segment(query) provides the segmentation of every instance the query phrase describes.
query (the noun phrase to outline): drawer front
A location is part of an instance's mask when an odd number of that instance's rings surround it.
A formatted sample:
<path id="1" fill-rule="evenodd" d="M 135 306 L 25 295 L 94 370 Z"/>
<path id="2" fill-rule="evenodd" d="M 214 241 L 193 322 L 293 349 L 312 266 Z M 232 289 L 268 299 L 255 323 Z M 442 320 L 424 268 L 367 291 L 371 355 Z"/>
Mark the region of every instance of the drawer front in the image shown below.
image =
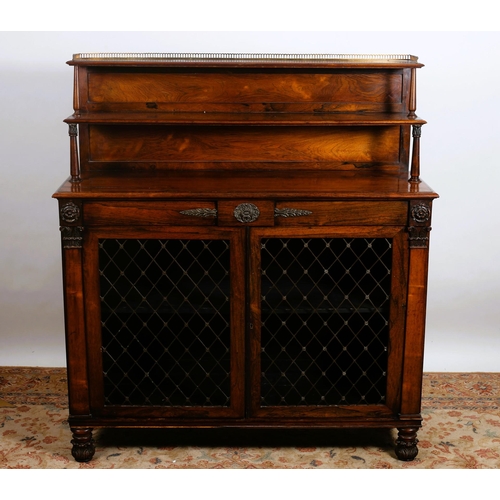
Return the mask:
<path id="1" fill-rule="evenodd" d="M 345 202 L 341 201 L 329 202 L 276 202 L 275 215 L 275 226 L 293 226 L 297 225 L 318 226 L 384 225 L 393 225 L 398 226 L 407 224 L 407 217 L 408 203 L 403 201 L 393 201 Z"/>
<path id="2" fill-rule="evenodd" d="M 151 201 L 87 202 L 84 207 L 84 225 L 133 225 L 218 226 L 327 226 L 382 225 L 401 226 L 407 223 L 408 203 L 403 201 L 345 202 L 341 201 L 329 202 L 281 201 L 276 203 L 268 200 L 225 200 L 217 203 L 210 201 L 175 201 L 163 202 Z"/>
<path id="3" fill-rule="evenodd" d="M 193 201 L 165 202 L 131 201 L 129 202 L 87 202 L 84 207 L 84 223 L 88 225 L 147 225 L 212 226 L 216 224 L 217 216 L 216 206 L 214 202 Z"/>

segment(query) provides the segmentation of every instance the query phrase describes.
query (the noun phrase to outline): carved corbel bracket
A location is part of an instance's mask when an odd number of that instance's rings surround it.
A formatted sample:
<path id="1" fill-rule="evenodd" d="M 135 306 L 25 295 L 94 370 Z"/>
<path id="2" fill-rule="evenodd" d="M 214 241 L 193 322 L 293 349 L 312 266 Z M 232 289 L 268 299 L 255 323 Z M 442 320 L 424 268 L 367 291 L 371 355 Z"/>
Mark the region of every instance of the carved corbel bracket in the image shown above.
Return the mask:
<path id="1" fill-rule="evenodd" d="M 83 240 L 83 232 L 84 228 L 81 224 L 82 216 L 82 212 L 81 205 L 72 201 L 61 203 L 59 212 L 60 218 L 60 228 L 63 248 L 81 248 Z"/>
<path id="2" fill-rule="evenodd" d="M 410 248 L 428 248 L 429 244 L 429 233 L 431 229 L 430 223 L 431 219 L 431 203 L 427 201 L 417 200 L 412 200 L 410 203 L 410 212 L 408 228 Z"/>

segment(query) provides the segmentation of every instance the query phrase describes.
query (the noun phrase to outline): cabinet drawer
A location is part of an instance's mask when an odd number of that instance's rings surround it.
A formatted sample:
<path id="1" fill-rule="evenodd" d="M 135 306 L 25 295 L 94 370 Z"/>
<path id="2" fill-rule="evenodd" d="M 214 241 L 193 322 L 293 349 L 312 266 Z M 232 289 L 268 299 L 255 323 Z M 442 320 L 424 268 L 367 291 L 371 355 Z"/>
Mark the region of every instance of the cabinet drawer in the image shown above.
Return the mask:
<path id="1" fill-rule="evenodd" d="M 408 205 L 405 201 L 394 201 L 345 202 L 341 201 L 329 202 L 291 202 L 276 202 L 275 217 L 275 224 L 279 226 L 302 225 L 326 226 L 333 225 L 406 225 Z"/>
<path id="2" fill-rule="evenodd" d="M 215 202 L 186 201 L 170 202 L 129 201 L 131 202 L 89 202 L 84 205 L 84 223 L 90 225 L 180 225 L 184 226 L 191 225 L 207 226 L 215 225 L 217 217 Z"/>

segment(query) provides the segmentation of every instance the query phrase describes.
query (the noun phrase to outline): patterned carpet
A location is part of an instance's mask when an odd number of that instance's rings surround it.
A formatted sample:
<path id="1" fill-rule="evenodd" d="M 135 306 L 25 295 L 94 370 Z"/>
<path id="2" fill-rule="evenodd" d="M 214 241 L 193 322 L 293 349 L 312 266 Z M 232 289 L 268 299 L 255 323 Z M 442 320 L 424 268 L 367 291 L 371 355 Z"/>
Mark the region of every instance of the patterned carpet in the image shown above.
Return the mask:
<path id="1" fill-rule="evenodd" d="M 413 462 L 401 462 L 396 459 L 393 450 L 394 432 L 374 430 L 270 433 L 258 432 L 232 433 L 227 431 L 99 430 L 95 432 L 96 452 L 93 460 L 85 465 L 75 462 L 71 455 L 71 434 L 66 421 L 68 415 L 65 370 L 60 368 L 34 368 L 0 367 L 0 469 L 76 469 L 80 468 L 115 469 L 363 469 L 500 469 L 500 373 L 428 373 L 424 374 L 423 427 L 419 433 L 419 454 Z"/>

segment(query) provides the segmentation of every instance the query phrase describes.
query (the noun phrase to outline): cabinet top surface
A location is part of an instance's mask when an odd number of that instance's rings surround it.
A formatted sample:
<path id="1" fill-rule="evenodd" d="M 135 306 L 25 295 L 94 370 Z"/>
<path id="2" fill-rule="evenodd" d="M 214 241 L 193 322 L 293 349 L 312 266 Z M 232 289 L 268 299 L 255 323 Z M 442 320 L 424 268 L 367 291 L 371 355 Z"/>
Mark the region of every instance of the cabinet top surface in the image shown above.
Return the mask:
<path id="1" fill-rule="evenodd" d="M 344 172 L 338 171 L 307 171 L 289 172 L 287 176 L 277 172 L 254 172 L 234 171 L 230 173 L 222 171 L 204 171 L 190 172 L 175 171 L 144 174 L 140 172 L 119 175 L 108 172 L 95 173 L 87 176 L 79 183 L 65 182 L 53 196 L 57 198 L 116 199 L 292 199 L 352 200 L 434 198 L 438 195 L 425 183 L 409 183 L 407 174 L 403 172 L 398 175 L 380 172 L 367 175 L 363 172 L 355 171 Z"/>
<path id="2" fill-rule="evenodd" d="M 71 65 L 92 66 L 196 66 L 235 66 L 258 67 L 341 67 L 423 67 L 416 56 L 400 54 L 243 54 L 221 53 L 80 53 L 73 55 L 73 59 L 67 62 Z"/>

